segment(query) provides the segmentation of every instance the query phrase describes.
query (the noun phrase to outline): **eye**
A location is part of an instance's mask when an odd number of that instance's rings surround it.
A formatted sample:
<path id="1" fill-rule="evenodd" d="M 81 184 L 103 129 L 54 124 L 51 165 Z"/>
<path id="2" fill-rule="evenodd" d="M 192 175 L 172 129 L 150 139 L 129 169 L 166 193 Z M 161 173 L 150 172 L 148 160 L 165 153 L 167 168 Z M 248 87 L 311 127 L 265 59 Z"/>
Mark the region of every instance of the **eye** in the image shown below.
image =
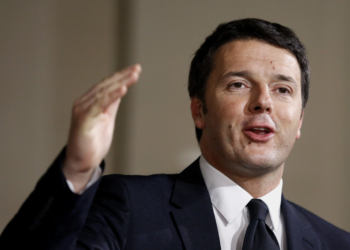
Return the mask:
<path id="1" fill-rule="evenodd" d="M 235 79 L 237 80 L 232 80 L 232 81 L 226 84 L 226 87 L 227 91 L 231 92 L 240 93 L 245 93 L 246 90 L 247 92 L 250 87 L 249 82 L 242 81 L 238 79 L 239 80 Z"/>
<path id="2" fill-rule="evenodd" d="M 234 82 L 236 83 L 233 83 L 229 86 L 236 88 L 242 88 L 243 87 L 243 83 L 239 82 Z"/>
<path id="3" fill-rule="evenodd" d="M 277 91 L 282 94 L 285 94 L 290 93 L 289 89 L 285 88 L 278 88 Z"/>

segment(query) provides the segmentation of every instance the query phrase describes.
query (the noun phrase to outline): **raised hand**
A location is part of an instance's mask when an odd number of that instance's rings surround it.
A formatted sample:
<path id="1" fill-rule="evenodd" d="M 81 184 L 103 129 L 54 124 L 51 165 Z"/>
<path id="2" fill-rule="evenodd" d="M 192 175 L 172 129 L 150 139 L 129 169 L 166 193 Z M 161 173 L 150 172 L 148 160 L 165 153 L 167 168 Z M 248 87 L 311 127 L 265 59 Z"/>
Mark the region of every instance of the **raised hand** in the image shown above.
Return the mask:
<path id="1" fill-rule="evenodd" d="M 63 170 L 65 177 L 73 183 L 75 192 L 78 192 L 85 187 L 90 178 L 92 173 L 99 165 L 108 152 L 112 141 L 115 124 L 115 119 L 121 99 L 126 93 L 128 88 L 138 80 L 141 70 L 141 66 L 137 64 L 124 69 L 105 79 L 93 87 L 84 95 L 75 101 L 73 105 L 70 132 L 66 152 L 66 156 Z"/>

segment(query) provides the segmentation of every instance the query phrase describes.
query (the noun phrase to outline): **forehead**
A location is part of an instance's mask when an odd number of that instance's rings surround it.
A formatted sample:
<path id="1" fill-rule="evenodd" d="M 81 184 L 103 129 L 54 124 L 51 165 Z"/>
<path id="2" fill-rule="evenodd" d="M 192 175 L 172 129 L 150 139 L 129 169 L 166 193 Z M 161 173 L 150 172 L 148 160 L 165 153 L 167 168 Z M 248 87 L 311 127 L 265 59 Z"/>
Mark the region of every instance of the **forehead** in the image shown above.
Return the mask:
<path id="1" fill-rule="evenodd" d="M 253 40 L 238 40 L 222 45 L 217 51 L 214 56 L 214 65 L 212 73 L 218 77 L 230 71 L 250 71 L 250 73 L 261 76 L 268 77 L 274 74 L 282 74 L 293 78 L 298 83 L 300 83 L 301 77 L 301 73 L 299 65 L 295 57 L 292 53 L 285 49 L 274 46 L 261 41 Z"/>

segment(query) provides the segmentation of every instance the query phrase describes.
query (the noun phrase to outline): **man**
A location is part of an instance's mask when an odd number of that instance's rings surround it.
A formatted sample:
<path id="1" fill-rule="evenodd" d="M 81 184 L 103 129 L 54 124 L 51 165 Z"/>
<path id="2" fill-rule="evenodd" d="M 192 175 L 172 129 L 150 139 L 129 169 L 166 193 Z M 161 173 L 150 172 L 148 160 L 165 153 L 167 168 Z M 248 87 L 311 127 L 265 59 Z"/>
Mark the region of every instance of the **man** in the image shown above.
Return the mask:
<path id="1" fill-rule="evenodd" d="M 303 45 L 291 30 L 280 25 L 257 19 L 244 19 L 220 25 L 206 40 L 196 53 L 191 65 L 188 88 L 191 99 L 191 110 L 202 155 L 179 175 L 127 176 L 113 175 L 100 178 L 100 163 L 108 152 L 111 143 L 115 118 L 121 97 L 125 95 L 127 88 L 137 81 L 141 70 L 139 65 L 132 66 L 102 81 L 74 103 L 70 133 L 67 146 L 39 182 L 34 191 L 2 234 L 0 246 L 9 249 L 242 249 L 296 249 L 350 249 L 350 235 L 291 202 L 286 201 L 282 195 L 282 176 L 285 161 L 300 133 L 309 87 L 309 68 Z"/>

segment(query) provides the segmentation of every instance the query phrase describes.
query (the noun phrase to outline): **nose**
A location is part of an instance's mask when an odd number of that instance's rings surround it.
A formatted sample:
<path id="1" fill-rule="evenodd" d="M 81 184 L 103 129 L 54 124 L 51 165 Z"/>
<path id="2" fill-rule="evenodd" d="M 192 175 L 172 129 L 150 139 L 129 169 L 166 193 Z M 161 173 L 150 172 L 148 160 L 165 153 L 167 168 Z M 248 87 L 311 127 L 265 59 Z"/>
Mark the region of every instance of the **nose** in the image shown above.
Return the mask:
<path id="1" fill-rule="evenodd" d="M 252 91 L 251 99 L 248 107 L 250 112 L 255 113 L 271 113 L 273 108 L 272 103 L 269 87 L 266 85 L 265 86 L 261 86 Z"/>

